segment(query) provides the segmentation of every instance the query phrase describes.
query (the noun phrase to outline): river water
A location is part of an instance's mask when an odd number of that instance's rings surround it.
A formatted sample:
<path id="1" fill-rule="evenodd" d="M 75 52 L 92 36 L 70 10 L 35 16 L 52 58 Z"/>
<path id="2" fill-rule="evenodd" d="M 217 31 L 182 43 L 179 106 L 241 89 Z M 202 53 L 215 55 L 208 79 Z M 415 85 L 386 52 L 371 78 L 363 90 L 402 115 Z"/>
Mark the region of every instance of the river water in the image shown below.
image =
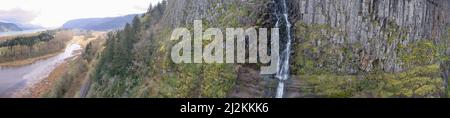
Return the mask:
<path id="1" fill-rule="evenodd" d="M 13 95 L 21 90 L 38 82 L 44 78 L 48 77 L 48 76 L 57 66 L 65 61 L 69 58 L 79 54 L 74 52 L 77 50 L 81 50 L 81 46 L 77 44 L 69 44 L 63 52 L 53 57 L 46 59 L 38 61 L 32 64 L 19 67 L 10 67 L 4 68 L 0 67 L 0 97 L 13 97 Z"/>

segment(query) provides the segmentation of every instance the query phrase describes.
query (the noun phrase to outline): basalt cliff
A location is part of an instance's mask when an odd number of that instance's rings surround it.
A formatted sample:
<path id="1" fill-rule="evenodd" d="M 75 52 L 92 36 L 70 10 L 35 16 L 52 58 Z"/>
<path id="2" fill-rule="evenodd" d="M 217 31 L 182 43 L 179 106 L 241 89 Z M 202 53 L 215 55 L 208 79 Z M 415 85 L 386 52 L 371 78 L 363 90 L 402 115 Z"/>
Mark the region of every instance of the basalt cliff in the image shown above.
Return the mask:
<path id="1" fill-rule="evenodd" d="M 93 68 L 89 70 L 89 86 L 80 97 L 239 97 L 276 97 L 279 79 L 274 75 L 259 75 L 260 64 L 176 64 L 171 61 L 170 54 L 172 47 L 178 42 L 170 40 L 171 33 L 176 28 L 184 27 L 192 30 L 194 20 L 202 20 L 202 29 L 213 28 L 221 28 L 224 32 L 226 28 L 280 28 L 280 52 L 288 52 L 281 57 L 288 62 L 288 67 L 283 74 L 288 74 L 287 79 L 283 81 L 284 85 L 282 97 L 446 97 L 448 83 L 450 46 L 449 29 L 449 1 L 445 0 L 218 0 L 168 0 L 150 8 L 146 14 L 135 17 L 132 23 L 126 25 L 123 30 L 109 33 L 103 49 L 92 49 L 86 54 L 97 55 L 87 61 Z"/>

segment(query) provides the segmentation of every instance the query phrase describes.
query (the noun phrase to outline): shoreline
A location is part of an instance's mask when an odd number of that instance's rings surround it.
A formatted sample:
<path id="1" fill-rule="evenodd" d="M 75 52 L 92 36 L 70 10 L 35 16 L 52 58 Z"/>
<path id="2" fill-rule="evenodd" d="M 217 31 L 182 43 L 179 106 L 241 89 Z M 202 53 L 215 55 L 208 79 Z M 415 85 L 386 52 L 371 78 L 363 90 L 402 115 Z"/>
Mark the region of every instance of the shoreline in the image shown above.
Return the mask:
<path id="1" fill-rule="evenodd" d="M 60 77 L 64 75 L 67 69 L 68 63 L 69 62 L 64 62 L 57 66 L 56 67 L 49 75 L 38 82 L 25 88 L 23 91 L 24 92 L 19 92 L 13 97 L 30 98 L 40 98 L 44 96 L 55 84 L 59 79 Z"/>
<path id="2" fill-rule="evenodd" d="M 35 57 L 19 60 L 15 60 L 13 61 L 0 63 L 0 68 L 8 68 L 19 67 L 29 65 L 41 60 L 44 60 L 55 56 L 59 54 L 64 51 L 64 49 L 60 49 L 62 50 L 52 53 L 41 56 Z"/>
<path id="3" fill-rule="evenodd" d="M 72 57 L 68 58 L 64 60 L 64 62 L 57 64 L 55 68 L 45 77 L 41 78 L 39 81 L 28 86 L 26 86 L 21 90 L 18 91 L 14 93 L 12 97 L 15 98 L 39 98 L 44 97 L 44 96 L 55 84 L 67 71 L 69 65 L 71 61 L 77 58 L 80 58 L 80 55 L 75 55 Z M 80 50 L 76 50 L 74 52 L 78 51 Z"/>
<path id="4" fill-rule="evenodd" d="M 84 36 L 73 36 L 72 40 L 68 41 L 67 45 L 73 44 L 77 44 L 83 47 L 79 50 L 74 50 L 73 53 L 79 53 L 77 54 L 76 54 L 72 57 L 65 59 L 63 63 L 58 64 L 47 76 L 42 78 L 37 82 L 30 85 L 15 93 L 12 97 L 15 98 L 40 98 L 45 97 L 52 88 L 57 84 L 61 77 L 65 75 L 67 72 L 72 61 L 78 58 L 81 58 L 81 54 L 87 44 L 93 40 L 95 40 L 101 35 L 98 35 L 94 38 L 90 38 L 86 39 Z M 31 64 L 43 59 L 49 58 L 61 53 L 61 51 L 55 53 L 39 57 L 40 58 L 33 58 L 33 60 L 28 60 L 29 64 Z M 0 65 L 0 67 L 3 67 L 4 63 Z M 20 65 L 28 65 L 23 63 Z M 79 79 L 82 80 L 84 83 L 84 79 Z M 62 51 L 64 52 L 65 47 Z"/>
<path id="5" fill-rule="evenodd" d="M 11 68 L 24 66 L 32 64 L 38 61 L 47 59 L 55 56 L 61 53 L 66 49 L 68 45 L 75 43 L 80 45 L 84 47 L 87 44 L 82 44 L 83 41 L 82 41 L 84 37 L 80 38 L 80 36 L 73 36 L 71 40 L 67 41 L 65 44 L 66 46 L 58 51 L 51 53 L 40 56 L 28 58 L 26 59 L 17 60 L 6 62 L 4 62 L 0 63 L 0 68 Z"/>

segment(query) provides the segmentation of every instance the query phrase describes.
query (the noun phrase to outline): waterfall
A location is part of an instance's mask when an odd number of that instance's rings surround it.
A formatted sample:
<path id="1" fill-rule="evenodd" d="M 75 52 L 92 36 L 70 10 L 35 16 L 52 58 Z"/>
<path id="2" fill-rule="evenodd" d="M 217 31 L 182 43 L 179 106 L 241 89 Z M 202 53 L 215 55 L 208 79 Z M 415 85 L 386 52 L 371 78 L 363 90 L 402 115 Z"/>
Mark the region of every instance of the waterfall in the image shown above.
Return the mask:
<path id="1" fill-rule="evenodd" d="M 275 76 L 279 81 L 276 94 L 276 98 L 281 98 L 283 97 L 284 89 L 284 82 L 288 79 L 289 79 L 290 70 L 289 66 L 289 62 L 291 51 L 291 23 L 289 22 L 288 15 L 286 0 L 275 0 L 276 6 L 277 6 L 275 12 L 277 20 L 275 27 L 280 28 L 280 29 L 284 27 L 284 33 L 279 36 L 283 36 L 284 41 L 279 41 L 284 43 L 283 49 L 280 56 L 280 60 L 278 63 L 278 70 Z M 280 21 L 282 21 L 281 24 L 282 24 L 280 27 Z"/>

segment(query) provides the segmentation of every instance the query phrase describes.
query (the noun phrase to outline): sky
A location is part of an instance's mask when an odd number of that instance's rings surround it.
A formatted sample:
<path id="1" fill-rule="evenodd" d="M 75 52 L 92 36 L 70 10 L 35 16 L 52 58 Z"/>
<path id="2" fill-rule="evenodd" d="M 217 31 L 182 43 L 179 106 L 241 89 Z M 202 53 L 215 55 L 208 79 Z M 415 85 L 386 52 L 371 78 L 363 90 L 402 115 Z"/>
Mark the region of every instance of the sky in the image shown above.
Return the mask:
<path id="1" fill-rule="evenodd" d="M 21 23 L 39 25 L 46 27 L 59 27 L 67 21 L 75 19 L 84 18 L 111 17 L 120 16 L 129 14 L 142 13 L 146 12 L 150 4 L 154 5 L 163 0 L 0 0 L 0 22 L 4 22 Z"/>

